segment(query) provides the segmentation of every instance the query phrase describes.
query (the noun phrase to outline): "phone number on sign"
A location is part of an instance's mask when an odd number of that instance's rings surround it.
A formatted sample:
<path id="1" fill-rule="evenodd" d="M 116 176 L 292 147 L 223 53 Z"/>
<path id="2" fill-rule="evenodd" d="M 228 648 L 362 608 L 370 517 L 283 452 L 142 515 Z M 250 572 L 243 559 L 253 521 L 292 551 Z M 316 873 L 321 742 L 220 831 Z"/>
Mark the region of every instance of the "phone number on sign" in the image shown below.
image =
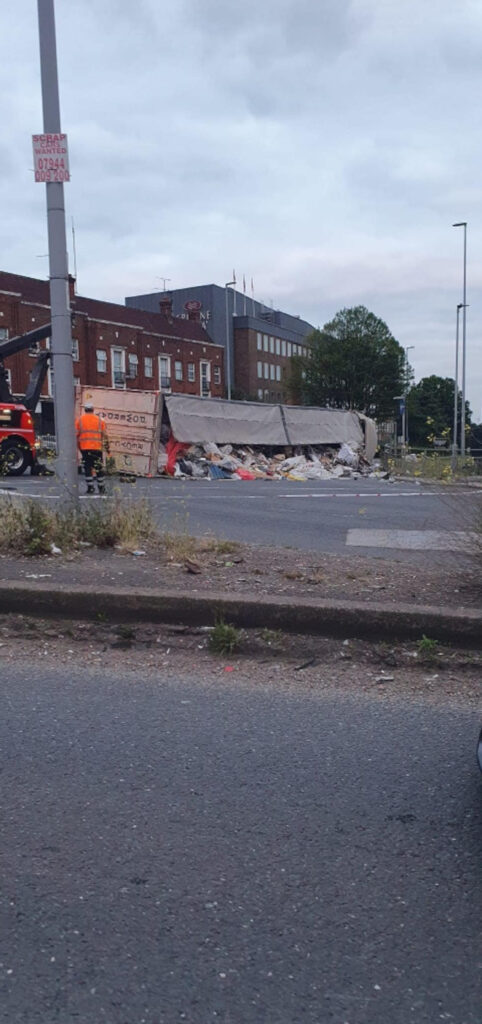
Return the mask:
<path id="1" fill-rule="evenodd" d="M 68 171 L 60 169 L 51 168 L 46 170 L 35 170 L 35 182 L 70 182 L 70 175 Z"/>

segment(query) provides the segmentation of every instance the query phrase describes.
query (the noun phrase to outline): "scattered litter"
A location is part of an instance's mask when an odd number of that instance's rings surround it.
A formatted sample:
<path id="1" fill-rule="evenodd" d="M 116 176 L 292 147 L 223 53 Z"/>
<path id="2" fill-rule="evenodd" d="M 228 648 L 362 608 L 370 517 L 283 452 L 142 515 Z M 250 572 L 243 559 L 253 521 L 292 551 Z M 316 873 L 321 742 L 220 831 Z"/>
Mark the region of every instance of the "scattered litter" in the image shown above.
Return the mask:
<path id="1" fill-rule="evenodd" d="M 375 677 L 375 682 L 378 683 L 386 682 L 390 682 L 394 681 L 395 676 L 391 675 L 386 675 L 382 674 L 382 675 Z"/>
<path id="2" fill-rule="evenodd" d="M 187 558 L 184 564 L 186 571 L 192 574 L 200 574 L 202 571 L 202 567 L 199 562 L 192 559 Z"/>
<path id="3" fill-rule="evenodd" d="M 60 555 L 62 554 L 62 550 L 53 543 L 51 543 L 51 545 L 50 549 L 52 554 L 55 555 Z"/>
<path id="4" fill-rule="evenodd" d="M 315 657 L 313 657 L 300 665 L 295 667 L 294 671 L 300 671 L 315 664 L 316 664 L 317 660 L 319 660 Z"/>
<path id="5" fill-rule="evenodd" d="M 147 555 L 145 550 L 137 549 L 132 552 L 133 556 L 138 556 L 138 557 Z"/>
<path id="6" fill-rule="evenodd" d="M 234 446 L 230 444 L 219 446 L 213 442 L 190 444 L 180 444 L 171 437 L 161 453 L 158 465 L 158 471 L 175 477 L 213 479 L 224 479 L 250 481 L 261 479 L 308 481 L 348 478 L 357 479 L 360 475 L 390 480 L 389 474 L 381 469 L 379 462 L 369 463 L 364 455 L 344 443 L 340 445 L 300 446 Z"/>
<path id="7" fill-rule="evenodd" d="M 234 671 L 234 666 L 225 666 L 223 671 L 230 672 Z"/>
<path id="8" fill-rule="evenodd" d="M 31 574 L 26 574 L 25 578 L 30 579 L 39 579 L 44 578 L 51 577 L 52 574 L 43 573 L 41 574 L 29 573 Z"/>

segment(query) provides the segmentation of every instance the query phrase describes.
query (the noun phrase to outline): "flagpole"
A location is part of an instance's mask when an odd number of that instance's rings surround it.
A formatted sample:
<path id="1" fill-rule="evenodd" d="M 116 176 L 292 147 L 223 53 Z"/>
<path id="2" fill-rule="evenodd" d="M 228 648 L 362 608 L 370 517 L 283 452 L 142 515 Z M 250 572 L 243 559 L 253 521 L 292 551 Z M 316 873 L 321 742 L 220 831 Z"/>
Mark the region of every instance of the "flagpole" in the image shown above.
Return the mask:
<path id="1" fill-rule="evenodd" d="M 235 271 L 233 268 L 233 281 L 234 285 L 233 292 L 233 316 L 236 316 L 236 278 Z"/>

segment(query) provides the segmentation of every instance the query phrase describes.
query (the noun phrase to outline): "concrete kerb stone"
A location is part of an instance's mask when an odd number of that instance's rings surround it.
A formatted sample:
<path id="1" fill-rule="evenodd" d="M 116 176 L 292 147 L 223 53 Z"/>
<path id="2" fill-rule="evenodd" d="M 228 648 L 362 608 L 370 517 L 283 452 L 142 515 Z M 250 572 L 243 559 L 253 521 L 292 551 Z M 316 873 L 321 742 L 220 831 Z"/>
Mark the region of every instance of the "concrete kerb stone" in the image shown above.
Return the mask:
<path id="1" fill-rule="evenodd" d="M 0 584 L 0 614 L 20 614 L 35 617 L 78 619 L 92 621 L 180 624 L 196 626 L 212 625 L 220 618 L 240 628 L 267 628 L 292 633 L 385 641 L 402 640 L 418 640 L 424 635 L 433 639 L 465 647 L 482 648 L 482 612 L 471 609 L 453 609 L 403 604 L 387 606 L 380 603 L 337 601 L 308 598 L 293 603 L 292 599 L 283 597 L 233 595 L 216 591 L 205 595 L 188 595 L 174 591 L 123 590 L 119 588 L 99 589 L 94 593 L 79 586 L 28 585 L 15 582 Z"/>

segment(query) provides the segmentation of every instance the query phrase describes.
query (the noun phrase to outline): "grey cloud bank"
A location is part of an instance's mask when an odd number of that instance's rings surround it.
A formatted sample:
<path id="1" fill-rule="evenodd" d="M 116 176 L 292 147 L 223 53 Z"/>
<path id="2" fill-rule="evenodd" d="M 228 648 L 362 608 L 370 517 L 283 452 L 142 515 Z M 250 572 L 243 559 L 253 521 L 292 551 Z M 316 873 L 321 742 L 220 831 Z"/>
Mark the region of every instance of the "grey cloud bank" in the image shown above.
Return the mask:
<path id="1" fill-rule="evenodd" d="M 468 393 L 476 419 L 482 419 L 482 305 L 479 297 L 482 265 L 481 141 L 476 122 L 482 83 L 482 7 L 467 0 L 454 5 L 443 0 L 267 0 L 263 3 L 201 0 L 132 3 L 122 0 L 56 0 L 62 119 L 70 141 L 72 181 L 66 188 L 67 213 L 75 219 L 80 292 L 116 300 L 159 287 L 159 275 L 170 277 L 173 286 L 228 280 L 234 265 L 239 279 L 254 277 L 257 296 L 321 325 L 342 306 L 363 303 L 384 319 L 403 345 L 416 345 L 411 355 L 417 378 L 431 372 L 452 375 L 456 308 L 462 289 L 462 236 L 450 226 L 457 220 L 468 220 Z M 0 10 L 0 30 L 5 50 L 0 75 L 4 126 L 0 175 L 4 214 L 2 230 L 3 269 L 46 277 L 46 231 L 43 188 L 33 183 L 30 135 L 41 128 L 36 5 L 30 0 L 18 0 L 14 8 Z"/>

